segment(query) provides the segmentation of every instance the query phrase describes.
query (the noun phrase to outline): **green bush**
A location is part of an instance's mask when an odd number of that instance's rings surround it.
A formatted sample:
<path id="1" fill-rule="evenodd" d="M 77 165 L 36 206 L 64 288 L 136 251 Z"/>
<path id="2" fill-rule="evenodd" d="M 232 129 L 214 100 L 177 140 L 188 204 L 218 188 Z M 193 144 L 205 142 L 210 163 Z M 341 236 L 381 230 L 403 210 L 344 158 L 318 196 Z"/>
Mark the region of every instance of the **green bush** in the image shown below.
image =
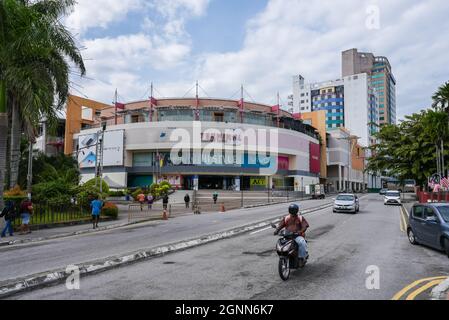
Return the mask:
<path id="1" fill-rule="evenodd" d="M 106 202 L 102 209 L 102 215 L 116 219 L 118 218 L 118 208 L 115 204 L 110 202 Z"/>
<path id="2" fill-rule="evenodd" d="M 106 192 L 103 188 L 103 193 L 100 193 L 99 186 L 95 187 L 95 180 L 94 183 L 86 183 L 78 188 L 77 198 L 78 202 L 86 208 L 90 209 L 90 201 L 96 198 L 97 197 L 103 199 L 104 199 L 108 196 L 108 192 Z"/>
<path id="3" fill-rule="evenodd" d="M 121 197 L 125 196 L 125 192 L 123 191 L 110 191 L 109 194 L 110 197 Z"/>
<path id="4" fill-rule="evenodd" d="M 134 199 L 137 200 L 137 197 L 138 195 L 143 193 L 143 190 L 140 188 L 137 189 L 131 194 Z"/>
<path id="5" fill-rule="evenodd" d="M 5 196 L 4 199 L 5 203 L 7 201 L 11 201 L 16 205 L 14 206 L 19 207 L 23 200 L 27 199 L 27 196 Z"/>
<path id="6" fill-rule="evenodd" d="M 96 178 L 94 178 L 90 180 L 83 184 L 83 187 L 95 187 L 96 182 L 95 180 L 97 179 L 97 188 L 99 189 L 100 182 L 100 178 Z M 108 185 L 103 179 L 102 184 L 102 191 L 104 194 L 108 194 L 110 190 Z"/>

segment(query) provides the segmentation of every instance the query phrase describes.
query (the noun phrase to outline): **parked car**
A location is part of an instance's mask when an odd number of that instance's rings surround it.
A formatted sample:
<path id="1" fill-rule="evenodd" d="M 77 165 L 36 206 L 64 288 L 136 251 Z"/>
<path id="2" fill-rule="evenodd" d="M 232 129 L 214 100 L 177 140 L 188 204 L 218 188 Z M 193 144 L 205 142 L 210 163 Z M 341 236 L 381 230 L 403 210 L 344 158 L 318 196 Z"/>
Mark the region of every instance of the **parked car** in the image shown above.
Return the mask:
<path id="1" fill-rule="evenodd" d="M 359 212 L 360 208 L 359 207 L 359 200 L 357 196 L 353 194 L 339 194 L 334 200 L 333 213 L 340 212 L 351 212 L 355 214 L 355 213 Z"/>
<path id="2" fill-rule="evenodd" d="M 379 192 L 380 195 L 385 195 L 388 190 L 387 188 L 382 188 Z"/>
<path id="3" fill-rule="evenodd" d="M 449 258 L 449 203 L 431 203 L 427 204 L 415 204 L 410 211 L 409 216 L 409 224 L 407 232 L 410 243 L 414 245 L 421 244 L 440 250 L 445 251 L 445 252 Z"/>
<path id="4" fill-rule="evenodd" d="M 384 197 L 384 205 L 389 205 L 393 204 L 397 205 L 401 205 L 401 195 L 400 191 L 387 191 Z"/>

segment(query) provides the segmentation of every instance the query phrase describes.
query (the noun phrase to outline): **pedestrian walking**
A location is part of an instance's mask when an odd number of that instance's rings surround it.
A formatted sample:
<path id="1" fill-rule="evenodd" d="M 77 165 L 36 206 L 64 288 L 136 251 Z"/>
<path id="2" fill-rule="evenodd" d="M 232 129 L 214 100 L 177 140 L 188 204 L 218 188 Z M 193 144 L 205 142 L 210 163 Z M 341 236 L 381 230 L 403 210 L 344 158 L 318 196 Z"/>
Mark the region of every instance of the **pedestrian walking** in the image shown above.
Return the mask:
<path id="1" fill-rule="evenodd" d="M 104 204 L 102 200 L 101 200 L 99 196 L 95 196 L 95 199 L 91 202 L 92 216 L 93 229 L 99 228 L 98 227 L 98 225 L 102 209 Z"/>
<path id="2" fill-rule="evenodd" d="M 216 204 L 218 199 L 218 193 L 216 190 L 213 194 L 213 198 L 214 204 Z"/>
<path id="3" fill-rule="evenodd" d="M 189 209 L 190 197 L 188 193 L 187 193 L 184 198 L 185 204 L 187 209 L 188 207 Z"/>
<path id="4" fill-rule="evenodd" d="M 146 197 L 145 194 L 141 193 L 137 196 L 137 199 L 140 204 L 141 210 L 142 212 L 143 210 L 143 206 L 145 202 Z"/>
<path id="5" fill-rule="evenodd" d="M 21 214 L 22 224 L 20 228 L 21 232 L 20 233 L 21 235 L 31 233 L 31 231 L 29 227 L 30 220 L 33 213 L 33 205 L 30 199 L 26 199 L 21 203 L 20 210 Z"/>
<path id="6" fill-rule="evenodd" d="M 2 239 L 6 236 L 6 232 L 8 232 L 10 236 L 13 236 L 13 228 L 12 223 L 14 220 L 16 216 L 16 209 L 13 201 L 7 201 L 5 204 L 5 208 L 1 211 L 0 217 L 4 217 L 5 221 L 5 226 L 1 234 Z"/>
<path id="7" fill-rule="evenodd" d="M 168 206 L 169 198 L 167 194 L 165 194 L 163 198 L 163 209 L 166 210 Z"/>
<path id="8" fill-rule="evenodd" d="M 152 206 L 154 202 L 154 197 L 150 194 L 148 194 L 147 199 L 148 209 L 151 210 L 152 208 Z"/>

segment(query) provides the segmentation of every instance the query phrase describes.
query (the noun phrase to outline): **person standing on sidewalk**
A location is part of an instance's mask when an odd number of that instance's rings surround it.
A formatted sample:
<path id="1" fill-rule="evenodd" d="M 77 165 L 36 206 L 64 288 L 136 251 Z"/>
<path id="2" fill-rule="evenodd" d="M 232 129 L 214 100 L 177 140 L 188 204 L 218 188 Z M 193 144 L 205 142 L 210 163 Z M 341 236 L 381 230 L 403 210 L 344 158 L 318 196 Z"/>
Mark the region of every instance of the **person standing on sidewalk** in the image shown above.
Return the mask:
<path id="1" fill-rule="evenodd" d="M 137 197 L 137 199 L 140 204 L 141 211 L 143 211 L 143 206 L 145 202 L 146 197 L 144 193 L 140 193 Z"/>
<path id="2" fill-rule="evenodd" d="M 92 217 L 93 229 L 99 228 L 98 227 L 98 225 L 102 209 L 103 205 L 103 201 L 101 201 L 101 200 L 98 195 L 97 195 L 93 201 L 91 203 L 92 213 Z"/>
<path id="3" fill-rule="evenodd" d="M 1 235 L 2 238 L 6 236 L 6 232 L 8 232 L 10 236 L 13 236 L 13 228 L 12 223 L 15 218 L 16 214 L 16 209 L 13 201 L 7 201 L 5 204 L 5 208 L 1 211 L 0 217 L 4 217 L 6 223 Z"/>
<path id="4" fill-rule="evenodd" d="M 153 206 L 154 199 L 151 193 L 149 195 L 148 193 L 147 199 L 148 209 L 151 210 L 152 208 L 152 204 Z"/>
<path id="5" fill-rule="evenodd" d="M 188 207 L 189 209 L 190 197 L 188 193 L 187 193 L 184 198 L 185 204 L 187 209 Z"/>
<path id="6" fill-rule="evenodd" d="M 163 209 L 166 210 L 168 206 L 169 199 L 168 194 L 165 194 L 163 198 Z"/>
<path id="7" fill-rule="evenodd" d="M 33 205 L 30 199 L 25 199 L 21 204 L 20 209 L 22 221 L 22 224 L 20 228 L 21 230 L 20 235 L 31 233 L 31 231 L 29 227 L 30 220 L 33 213 Z"/>
<path id="8" fill-rule="evenodd" d="M 216 190 L 213 194 L 213 198 L 214 204 L 216 204 L 218 199 L 218 193 Z"/>

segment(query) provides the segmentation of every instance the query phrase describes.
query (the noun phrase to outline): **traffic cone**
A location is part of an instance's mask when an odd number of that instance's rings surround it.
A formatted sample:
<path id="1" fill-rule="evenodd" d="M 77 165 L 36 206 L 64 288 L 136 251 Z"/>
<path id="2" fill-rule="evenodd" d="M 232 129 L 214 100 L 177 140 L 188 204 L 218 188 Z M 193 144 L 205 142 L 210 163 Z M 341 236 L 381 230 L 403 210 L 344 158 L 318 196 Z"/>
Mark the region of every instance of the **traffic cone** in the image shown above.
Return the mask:
<path id="1" fill-rule="evenodd" d="M 163 220 L 168 220 L 167 210 L 165 208 L 163 211 L 163 218 L 162 216 Z"/>
<path id="2" fill-rule="evenodd" d="M 222 203 L 221 206 L 221 212 L 226 212 L 224 203 Z"/>

